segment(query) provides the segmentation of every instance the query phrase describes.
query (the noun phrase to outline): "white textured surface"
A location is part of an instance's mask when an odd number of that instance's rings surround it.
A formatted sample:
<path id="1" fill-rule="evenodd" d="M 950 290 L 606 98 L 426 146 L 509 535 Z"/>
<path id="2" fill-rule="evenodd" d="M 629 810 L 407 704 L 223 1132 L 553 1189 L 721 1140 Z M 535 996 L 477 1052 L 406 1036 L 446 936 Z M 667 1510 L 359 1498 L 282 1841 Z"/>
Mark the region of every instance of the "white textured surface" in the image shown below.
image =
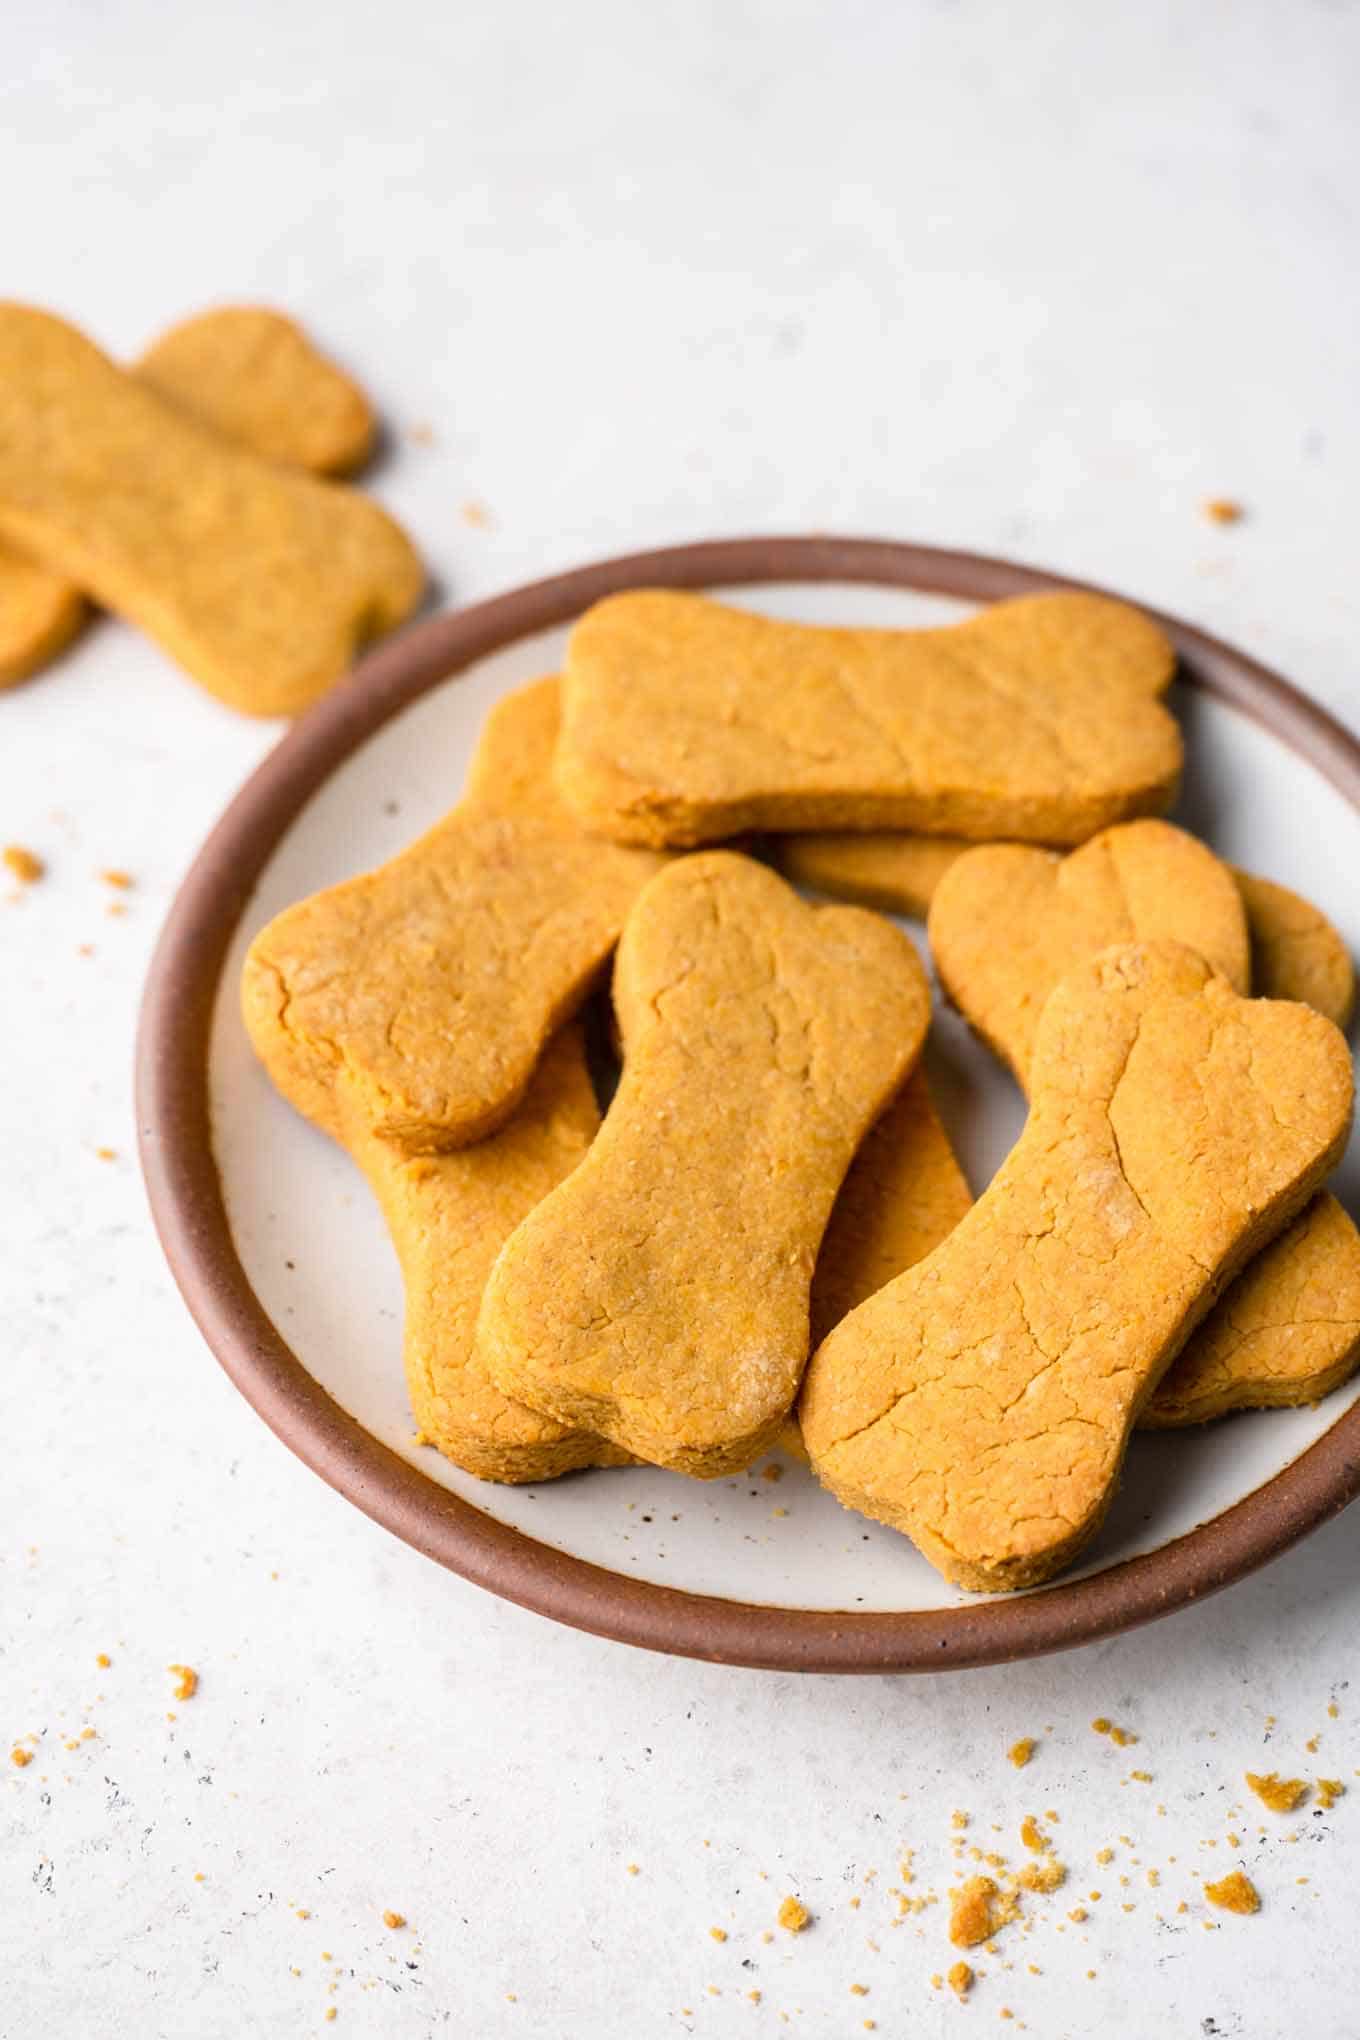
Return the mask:
<path id="1" fill-rule="evenodd" d="M 1352 1515 L 1220 1601 L 1073 1659 L 921 1682 L 789 1680 L 650 1659 L 552 1628 L 459 1584 L 366 1524 L 277 1447 L 207 1358 L 159 1262 L 133 1166 L 128 1071 L 137 987 L 161 913 L 201 834 L 274 733 L 230 719 L 122 628 L 102 625 L 59 671 L 0 702 L 0 836 L 46 854 L 50 879 L 0 918 L 4 979 L 0 1304 L 7 1452 L 0 1492 L 0 1736 L 42 1731 L 38 1758 L 0 1791 L 0 2035 L 23 2040 L 81 2032 L 219 2039 L 336 2032 L 619 2039 L 760 2033 L 933 2035 L 1011 2007 L 1032 2034 L 1353 2034 L 1360 1797 L 1283 1822 L 1244 1806 L 1246 1765 L 1356 1777 L 1360 1740 L 1350 1678 L 1360 1520 Z M 709 532 L 837 527 L 1003 550 L 1117 585 L 1240 640 L 1357 719 L 1357 392 L 1353 7 L 505 6 L 179 9 L 23 0 L 7 14 L 0 111 L 6 289 L 66 310 L 121 350 L 209 298 L 254 294 L 296 308 L 376 389 L 399 441 L 378 482 L 459 600 L 606 550 Z M 1052 1805 L 1074 1878 L 1025 1939 L 1004 1935 L 966 2014 L 929 1987 L 950 1956 L 939 1908 L 890 1927 L 897 1857 L 914 1845 L 919 1889 L 947 1881 L 952 1807 L 1014 1856 L 1019 1814 Z M 1198 1878 L 1243 1860 L 1265 1909 L 1207 1932 Z M 760 1938 L 788 1889 L 818 1915 L 802 1940 Z M 1197 509 L 1220 492 L 1246 500 L 1252 521 L 1220 532 Z M 106 919 L 105 865 L 138 875 L 126 918 Z M 1117 1751 L 1085 1726 L 1104 1711 L 1141 1732 L 1137 1750 Z M 1012 1773 L 1004 1746 L 1050 1725 L 1033 1767 Z M 175 1708 L 168 1660 L 199 1666 L 200 1695 Z M 491 506 L 489 529 L 459 519 L 468 498 Z M 1084 1927 L 1063 1915 L 1095 1887 Z"/>

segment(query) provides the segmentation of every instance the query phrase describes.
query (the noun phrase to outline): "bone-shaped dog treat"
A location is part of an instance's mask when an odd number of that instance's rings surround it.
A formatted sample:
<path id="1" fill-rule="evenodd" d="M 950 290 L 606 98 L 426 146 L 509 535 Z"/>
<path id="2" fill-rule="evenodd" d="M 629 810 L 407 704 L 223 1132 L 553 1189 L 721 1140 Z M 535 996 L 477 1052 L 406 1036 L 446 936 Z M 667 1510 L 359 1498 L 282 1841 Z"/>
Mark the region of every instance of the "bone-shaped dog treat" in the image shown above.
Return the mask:
<path id="1" fill-rule="evenodd" d="M 812 1340 L 814 1347 L 853 1309 L 937 1246 L 969 1210 L 972 1196 L 931 1096 L 924 1069 L 919 1067 L 866 1135 L 836 1198 L 817 1259 L 811 1293 Z"/>
<path id="2" fill-rule="evenodd" d="M 923 1067 L 919 1066 L 865 1137 L 838 1193 L 816 1262 L 811 1293 L 812 1344 L 814 1348 L 847 1313 L 941 1243 L 970 1207 L 971 1193 L 935 1107 Z M 776 1440 L 778 1447 L 795 1458 L 807 1461 L 795 1412 L 791 1412 Z"/>
<path id="3" fill-rule="evenodd" d="M 546 1041 L 580 1004 L 612 949 L 636 893 L 663 861 L 654 853 L 616 848 L 584 835 L 552 796 L 548 769 L 557 728 L 557 682 L 545 679 L 499 702 L 485 724 L 462 804 L 403 853 L 376 870 L 313 895 L 281 913 L 254 939 L 243 972 L 243 1012 L 253 1045 L 279 1088 L 306 1116 L 340 1135 L 336 1089 L 346 1094 L 346 1116 L 409 1153 L 452 1149 L 485 1137 L 515 1111 Z"/>
<path id="4" fill-rule="evenodd" d="M 982 1197 L 939 1248 L 847 1317 L 812 1357 L 799 1407 L 803 1434 L 818 1477 L 846 1503 L 905 1532 L 942 1571 L 965 1588 L 1014 1589 L 1042 1582 L 1073 1558 L 1099 1525 L 1114 1489 L 1130 1429 L 1177 1350 L 1227 1282 L 1298 1210 L 1341 1155 L 1349 1126 L 1354 1086 L 1346 1043 L 1330 1022 L 1303 1006 L 1242 998 L 1200 958 L 1173 943 L 1110 949 L 1069 973 L 1047 1003 L 1035 1048 L 1032 1110 L 1021 1138 Z"/>
<path id="5" fill-rule="evenodd" d="M 958 860 L 980 846 L 962 837 L 929 837 L 908 832 L 868 834 L 845 832 L 777 837 L 771 845 L 777 866 L 790 881 L 844 900 L 919 919 L 926 919 L 938 887 Z M 1231 866 L 1246 912 L 1251 955 L 1251 982 L 1258 995 L 1308 1003 L 1345 1029 L 1354 1008 L 1355 976 L 1352 960 L 1340 933 L 1316 907 L 1286 887 Z"/>
<path id="6" fill-rule="evenodd" d="M 345 1144 L 366 1175 L 387 1221 L 407 1290 L 404 1355 L 410 1398 L 420 1432 L 448 1458 L 479 1478 L 505 1482 L 540 1481 L 583 1466 L 620 1464 L 627 1456 L 604 1440 L 558 1425 L 501 1394 L 472 1351 L 481 1294 L 496 1254 L 516 1226 L 582 1159 L 600 1122 L 578 1024 L 572 1022 L 548 1044 L 517 1113 L 496 1135 L 452 1155 L 404 1157 L 356 1123 L 346 1129 Z"/>
<path id="7" fill-rule="evenodd" d="M 1171 1365 L 1139 1419 L 1144 1428 L 1171 1428 L 1201 1423 L 1242 1409 L 1287 1407 L 1316 1402 L 1349 1377 L 1360 1363 L 1360 1232 L 1336 1198 L 1323 1192 L 1238 1276 Z"/>
<path id="8" fill-rule="evenodd" d="M 1042 1008 L 1054 986 L 1074 965 L 1117 941 L 1172 939 L 1194 949 L 1245 993 L 1249 984 L 1249 951 L 1245 911 L 1231 873 L 1200 841 L 1166 822 L 1147 820 L 1108 829 L 1068 856 L 1018 845 L 983 845 L 955 863 L 935 892 L 927 927 L 942 987 L 973 1027 L 1024 1084 Z"/>
<path id="9" fill-rule="evenodd" d="M 224 307 L 188 319 L 161 336 L 132 368 L 133 375 L 203 423 L 262 456 L 319 474 L 349 474 L 367 459 L 377 429 L 373 411 L 360 387 L 314 348 L 302 329 L 288 317 L 260 307 Z M 79 587 L 61 575 L 29 561 L 0 542 L 0 686 L 40 670 L 66 646 L 84 620 L 85 602 Z"/>
<path id="10" fill-rule="evenodd" d="M 1314 905 L 1286 887 L 1235 868 L 1234 874 L 1246 907 L 1251 945 L 1252 988 L 1258 995 L 1299 1001 L 1311 1005 L 1343 1029 L 1348 1026 L 1355 1004 L 1355 973 L 1351 956 L 1338 930 Z"/>
<path id="11" fill-rule="evenodd" d="M 615 961 L 614 992 L 625 1052 L 622 1080 L 601 1132 L 577 1171 L 530 1215 L 501 1252 L 484 1297 L 475 1351 L 505 1392 L 565 1422 L 601 1433 L 642 1458 L 708 1479 L 742 1468 L 771 1441 L 791 1404 L 808 1354 L 810 1278 L 831 1207 L 861 1138 L 918 1057 L 929 1017 L 929 991 L 915 950 L 887 921 L 851 908 L 810 908 L 762 865 L 722 852 L 680 861 L 651 881 L 631 913 Z"/>
<path id="12" fill-rule="evenodd" d="M 341 476 L 354 473 L 371 455 L 378 425 L 373 408 L 361 387 L 317 348 L 293 319 L 263 306 L 226 306 L 188 318 L 163 333 L 134 364 L 133 375 L 160 396 L 238 444 L 266 458 L 318 475 Z"/>
<path id="13" fill-rule="evenodd" d="M 938 888 L 929 917 L 931 941 L 941 981 L 964 1015 L 1026 1086 L 1035 1030 L 1052 989 L 1069 968 L 1121 938 L 1166 936 L 1192 946 L 1246 990 L 1242 911 L 1249 899 L 1266 918 L 1277 914 L 1280 889 L 1229 871 L 1199 842 L 1162 822 L 1144 821 L 1111 829 L 1065 859 L 1019 846 L 987 846 L 962 857 Z M 1333 1199 L 1324 1195 L 1322 1218 L 1304 1213 L 1236 1281 L 1192 1337 L 1141 1421 L 1160 1427 L 1190 1423 L 1234 1409 L 1315 1400 L 1346 1375 L 1360 1356 L 1345 1307 L 1318 1308 L 1328 1289 L 1348 1295 L 1358 1245 L 1353 1224 Z M 1293 957 L 1326 960 L 1331 952 L 1316 927 L 1323 919 L 1293 895 L 1285 894 L 1287 921 L 1305 930 L 1300 946 L 1282 940 L 1270 949 L 1283 965 L 1258 992 L 1276 993 Z M 1313 980 L 1336 992 L 1337 976 L 1323 971 Z M 1318 1265 L 1328 1252 L 1334 1261 L 1329 1273 Z"/>
<path id="14" fill-rule="evenodd" d="M 212 693 L 245 713 L 293 714 L 331 686 L 366 641 L 404 620 L 424 589 L 424 570 L 404 534 L 377 506 L 349 490 L 267 464 L 204 428 L 119 368 L 73 328 L 33 308 L 0 304 L 0 535 L 18 551 L 88 590 L 99 602 L 138 623 Z"/>
<path id="15" fill-rule="evenodd" d="M 34 673 L 60 653 L 78 633 L 85 616 L 85 602 L 78 588 L 64 577 L 30 561 L 0 541 L 0 687 L 8 686 Z"/>
<path id="16" fill-rule="evenodd" d="M 559 786 L 588 827 L 619 840 L 689 845 L 748 830 L 908 828 L 987 839 L 1003 835 L 1048 842 L 1079 841 L 1110 822 L 1167 807 L 1178 784 L 1182 752 L 1177 725 L 1158 699 L 1172 677 L 1174 654 L 1162 631 L 1133 608 L 1093 595 L 1060 592 L 1002 603 L 950 628 L 921 631 L 827 629 L 777 622 L 682 593 L 647 591 L 610 597 L 589 610 L 571 633 L 565 670 L 563 730 L 557 764 Z"/>

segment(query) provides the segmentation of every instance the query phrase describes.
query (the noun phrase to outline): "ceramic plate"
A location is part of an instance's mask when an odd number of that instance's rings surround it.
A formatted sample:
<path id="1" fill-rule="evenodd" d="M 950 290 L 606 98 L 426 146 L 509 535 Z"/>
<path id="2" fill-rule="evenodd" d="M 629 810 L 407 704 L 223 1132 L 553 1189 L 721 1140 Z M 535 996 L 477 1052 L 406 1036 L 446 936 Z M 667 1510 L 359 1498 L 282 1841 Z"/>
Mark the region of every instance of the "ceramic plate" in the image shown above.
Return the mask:
<path id="1" fill-rule="evenodd" d="M 918 1670 L 1029 1655 L 1123 1629 L 1232 1581 L 1315 1527 L 1360 1488 L 1360 1386 L 1341 1390 L 1318 1409 L 1243 1415 L 1193 1432 L 1135 1437 L 1117 1504 L 1077 1572 L 1030 1595 L 981 1598 L 952 1590 L 902 1537 L 845 1511 L 799 1466 L 705 1485 L 650 1468 L 587 1473 L 524 1489 L 481 1484 L 415 1443 L 400 1363 L 402 1289 L 383 1227 L 357 1169 L 274 1093 L 251 1055 L 237 1011 L 236 987 L 247 942 L 285 904 L 389 857 L 455 803 L 483 715 L 502 693 L 558 667 L 568 625 L 592 601 L 624 586 L 721 588 L 725 600 L 807 622 L 914 626 L 952 621 L 982 601 L 1062 584 L 1018 565 L 903 545 L 810 538 L 712 543 L 607 562 L 420 625 L 385 647 L 295 727 L 233 802 L 191 871 L 166 926 L 148 981 L 138 1067 L 143 1161 L 156 1220 L 172 1269 L 211 1348 L 259 1413 L 306 1462 L 372 1517 L 452 1569 L 532 1609 L 630 1643 L 755 1666 L 850 1671 Z M 1165 617 L 1183 659 L 1173 702 L 1187 730 L 1188 777 L 1178 816 L 1227 857 L 1306 892 L 1360 949 L 1360 896 L 1347 876 L 1360 867 L 1360 745 L 1277 676 Z M 1022 1125 L 1018 1091 L 952 1014 L 938 1009 L 928 1057 L 933 1088 L 975 1193 L 981 1190 Z M 1360 1165 L 1354 1144 L 1337 1187 L 1354 1210 Z"/>

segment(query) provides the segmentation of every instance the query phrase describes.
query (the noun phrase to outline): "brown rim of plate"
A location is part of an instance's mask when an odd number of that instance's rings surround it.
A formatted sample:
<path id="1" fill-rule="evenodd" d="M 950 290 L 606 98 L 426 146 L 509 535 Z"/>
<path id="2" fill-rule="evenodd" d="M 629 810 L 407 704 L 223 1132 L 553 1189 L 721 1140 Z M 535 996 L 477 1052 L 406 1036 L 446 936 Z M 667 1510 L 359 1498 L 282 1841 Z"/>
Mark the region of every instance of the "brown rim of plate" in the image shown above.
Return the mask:
<path id="1" fill-rule="evenodd" d="M 369 1434 L 308 1373 L 263 1309 L 236 1254 L 211 1145 L 208 1064 L 213 1007 L 224 958 L 258 879 L 285 831 L 334 770 L 387 721 L 432 688 L 516 639 L 568 622 L 593 602 L 620 589 L 830 581 L 883 585 L 978 601 L 1084 584 L 990 557 L 887 541 L 812 536 L 703 542 L 607 560 L 423 622 L 383 645 L 296 724 L 244 785 L 206 841 L 176 897 L 149 968 L 136 1051 L 140 1155 L 155 1224 L 174 1277 L 211 1350 L 248 1401 L 297 1456 L 374 1520 L 441 1564 L 510 1601 L 588 1632 L 659 1651 L 754 1668 L 846 1673 L 912 1672 L 998 1663 L 1089 1642 L 1157 1617 L 1234 1582 L 1314 1529 L 1360 1493 L 1360 1404 L 1282 1471 L 1225 1512 L 1155 1551 L 1035 1592 L 935 1611 L 839 1612 L 751 1604 L 649 1584 L 582 1561 L 492 1518 L 423 1474 Z M 1309 762 L 1360 810 L 1360 741 L 1283 679 L 1198 630 L 1151 610 L 1175 642 L 1184 679 L 1248 715 Z"/>

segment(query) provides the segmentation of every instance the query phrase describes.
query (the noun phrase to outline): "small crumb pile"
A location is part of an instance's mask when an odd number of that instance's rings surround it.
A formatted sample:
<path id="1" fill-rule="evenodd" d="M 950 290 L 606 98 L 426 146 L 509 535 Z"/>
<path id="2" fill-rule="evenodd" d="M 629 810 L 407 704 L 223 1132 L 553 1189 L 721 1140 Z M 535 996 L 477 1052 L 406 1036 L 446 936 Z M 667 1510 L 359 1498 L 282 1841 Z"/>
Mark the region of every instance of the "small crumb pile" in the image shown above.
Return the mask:
<path id="1" fill-rule="evenodd" d="M 1259 1911 L 1261 1902 L 1255 1886 L 1243 1872 L 1235 1871 L 1215 1882 L 1205 1882 L 1204 1889 L 1206 1898 L 1216 1907 L 1239 1915 L 1250 1915 Z"/>
<path id="2" fill-rule="evenodd" d="M 789 1895 L 784 1899 L 779 1908 L 777 1916 L 778 1924 L 790 1933 L 801 1933 L 810 1923 L 811 1915 L 797 1896 Z"/>

